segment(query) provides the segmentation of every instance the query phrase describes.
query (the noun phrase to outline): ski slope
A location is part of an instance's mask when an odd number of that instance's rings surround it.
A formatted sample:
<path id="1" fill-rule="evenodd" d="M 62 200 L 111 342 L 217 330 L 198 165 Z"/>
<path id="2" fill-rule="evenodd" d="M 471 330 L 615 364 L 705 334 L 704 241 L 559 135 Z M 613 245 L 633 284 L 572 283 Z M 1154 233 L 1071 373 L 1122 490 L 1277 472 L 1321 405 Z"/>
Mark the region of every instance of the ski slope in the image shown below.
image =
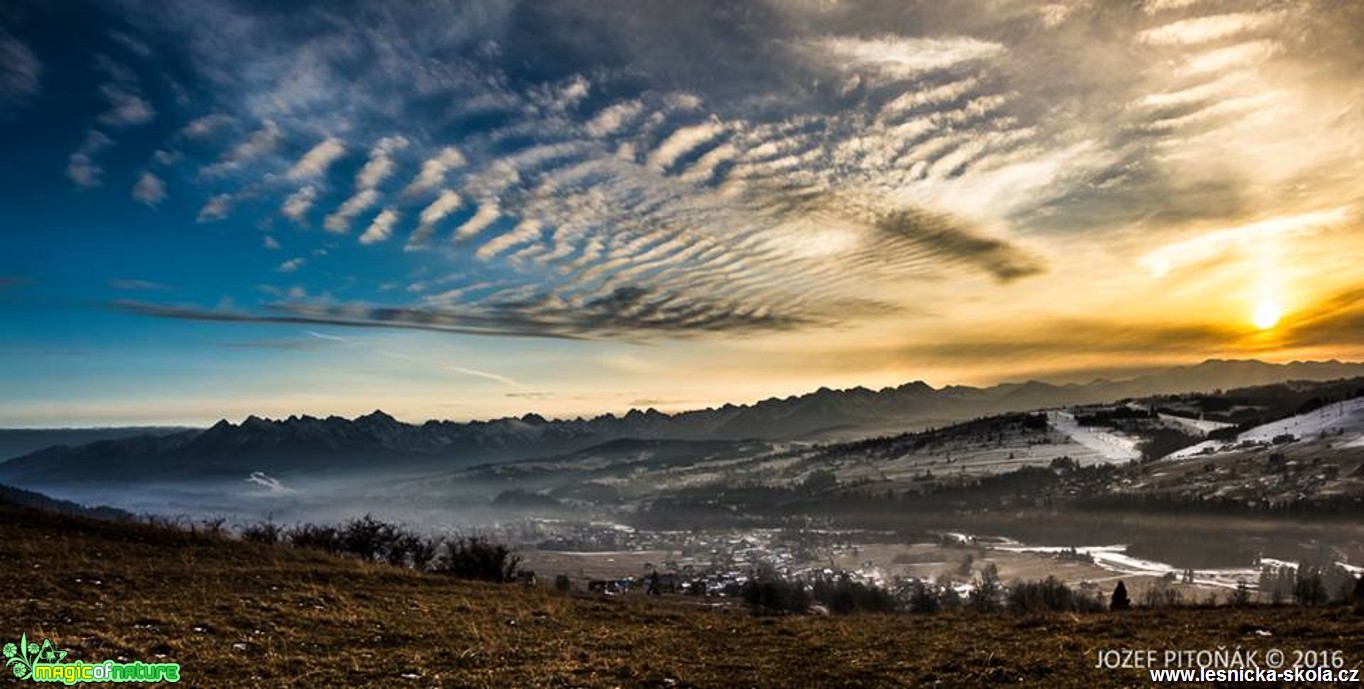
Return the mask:
<path id="1" fill-rule="evenodd" d="M 1299 440 L 1313 440 L 1323 435 L 1340 435 L 1345 447 L 1364 447 L 1364 397 L 1329 404 L 1316 410 L 1252 428 L 1238 435 L 1235 441 L 1206 441 L 1167 455 L 1164 459 L 1182 459 L 1202 454 L 1207 449 L 1218 451 L 1228 449 L 1243 442 L 1272 442 L 1275 437 L 1290 435 Z"/>
<path id="2" fill-rule="evenodd" d="M 1098 453 L 1109 463 L 1119 463 L 1139 459 L 1141 455 L 1137 447 L 1137 440 L 1122 434 L 1100 428 L 1080 425 L 1073 414 L 1063 411 L 1048 411 L 1048 421 L 1052 427 L 1070 437 L 1073 441 Z"/>

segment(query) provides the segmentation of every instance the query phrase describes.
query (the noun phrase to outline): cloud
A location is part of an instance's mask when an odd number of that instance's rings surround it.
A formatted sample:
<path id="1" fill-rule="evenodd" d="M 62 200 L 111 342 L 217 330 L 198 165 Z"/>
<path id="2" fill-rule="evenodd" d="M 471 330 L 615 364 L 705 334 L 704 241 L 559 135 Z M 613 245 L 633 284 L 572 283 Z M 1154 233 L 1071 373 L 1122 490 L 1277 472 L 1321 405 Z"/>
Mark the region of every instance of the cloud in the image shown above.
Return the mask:
<path id="1" fill-rule="evenodd" d="M 79 186 L 88 188 L 100 186 L 103 169 L 95 163 L 94 155 L 99 152 L 111 146 L 113 142 L 107 135 L 97 130 L 92 129 L 87 131 L 86 135 L 78 149 L 70 156 L 66 172 L 69 179 Z"/>
<path id="2" fill-rule="evenodd" d="M 263 247 L 269 250 L 279 250 L 281 247 L 280 243 L 273 237 L 269 236 L 264 236 L 262 243 Z"/>
<path id="3" fill-rule="evenodd" d="M 377 215 L 366 230 L 358 239 L 361 244 L 367 245 L 385 241 L 391 236 L 393 227 L 401 217 L 398 212 L 390 208 L 382 211 Z"/>
<path id="4" fill-rule="evenodd" d="M 500 218 L 500 209 L 496 201 L 486 200 L 479 204 L 475 213 L 455 231 L 454 237 L 461 240 L 475 236 L 490 226 Z"/>
<path id="5" fill-rule="evenodd" d="M 362 213 L 375 204 L 380 197 L 376 187 L 390 176 L 396 167 L 391 155 L 395 151 L 409 146 L 409 141 L 400 135 L 381 138 L 371 150 L 366 164 L 356 173 L 356 193 L 349 198 L 324 219 L 324 226 L 328 231 L 339 234 L 347 233 L 355 217 Z"/>
<path id="6" fill-rule="evenodd" d="M 137 57 L 143 59 L 147 59 L 153 56 L 153 52 L 147 44 L 122 31 L 110 31 L 109 38 Z"/>
<path id="7" fill-rule="evenodd" d="M 727 128 L 720 122 L 711 122 L 703 124 L 680 128 L 659 144 L 649 157 L 648 164 L 658 170 L 664 170 L 675 164 L 680 157 L 687 153 L 724 133 Z"/>
<path id="8" fill-rule="evenodd" d="M 1347 207 L 1329 209 L 1293 215 L 1276 217 L 1249 224 L 1202 233 L 1194 237 L 1154 249 L 1140 258 L 1138 263 L 1156 277 L 1164 276 L 1176 270 L 1213 259 L 1232 249 L 1254 248 L 1277 238 L 1310 235 L 1329 227 L 1340 225 L 1350 219 L 1351 215 Z"/>
<path id="9" fill-rule="evenodd" d="M 613 104 L 603 109 L 583 127 L 587 134 L 594 137 L 604 137 L 617 132 L 640 115 L 644 107 L 642 103 L 636 100 Z"/>
<path id="10" fill-rule="evenodd" d="M 512 230 L 487 242 L 476 251 L 476 258 L 485 261 L 490 260 L 508 249 L 524 243 L 533 241 L 541 237 L 542 227 L 538 222 L 531 220 L 524 220 Z"/>
<path id="11" fill-rule="evenodd" d="M 572 335 L 554 332 L 549 329 L 529 327 L 510 319 L 501 328 L 495 320 L 478 317 L 467 317 L 454 314 L 385 308 L 346 308 L 288 305 L 276 305 L 270 313 L 256 313 L 182 306 L 167 306 L 120 299 L 110 305 L 118 311 L 153 317 L 212 322 L 304 324 L 350 327 L 410 329 L 472 335 L 527 337 L 561 339 L 580 339 Z"/>
<path id="12" fill-rule="evenodd" d="M 358 172 L 356 178 L 356 185 L 359 190 L 366 190 L 373 189 L 390 176 L 396 167 L 391 155 L 395 151 L 405 148 L 410 144 L 406 138 L 399 136 L 383 137 L 372 149 L 366 163 Z"/>
<path id="13" fill-rule="evenodd" d="M 144 171 L 133 186 L 131 194 L 134 199 L 149 206 L 156 206 L 166 198 L 165 184 L 162 180 L 150 171 Z"/>
<path id="14" fill-rule="evenodd" d="M 168 291 L 174 288 L 160 283 L 139 279 L 117 279 L 108 281 L 109 286 L 117 290 L 132 291 Z"/>
<path id="15" fill-rule="evenodd" d="M 1206 16 L 1180 20 L 1141 32 L 1138 37 L 1141 41 L 1156 45 L 1185 45 L 1205 43 L 1275 26 L 1283 19 L 1282 15 L 1274 12 L 1244 12 Z"/>
<path id="16" fill-rule="evenodd" d="M 941 69 L 998 56 L 1007 50 L 1002 44 L 968 37 L 934 38 L 911 38 L 893 35 L 869 39 L 844 36 L 823 37 L 807 41 L 803 46 L 829 64 L 845 70 L 863 70 L 891 79 L 899 79 L 915 76 L 931 70 Z"/>
<path id="17" fill-rule="evenodd" d="M 298 303 L 274 304 L 259 312 L 155 304 L 126 300 L 111 302 L 111 307 L 124 312 L 155 317 L 216 322 L 303 324 L 426 330 L 471 335 L 528 337 L 559 339 L 590 339 L 668 335 L 677 336 L 708 332 L 729 333 L 787 330 L 813 325 L 804 319 L 774 314 L 736 302 L 691 300 L 678 308 L 669 306 L 670 297 L 640 288 L 619 288 L 607 297 L 580 305 L 552 304 L 536 299 L 514 301 L 487 299 L 474 307 L 398 307 L 355 304 Z M 841 308 L 860 308 L 854 304 L 845 304 Z"/>
<path id="18" fill-rule="evenodd" d="M 893 212 L 882 217 L 877 224 L 878 228 L 894 241 L 907 241 L 932 252 L 943 261 L 951 263 L 963 263 L 990 273 L 997 281 L 1006 282 L 1044 272 L 1045 267 L 1040 259 L 1003 240 L 980 235 L 948 217 L 914 209 Z"/>
<path id="19" fill-rule="evenodd" d="M 344 155 L 346 149 L 341 141 L 333 137 L 328 137 L 308 151 L 286 174 L 289 179 L 296 180 L 308 178 L 325 176 L 330 165 Z"/>
<path id="20" fill-rule="evenodd" d="M 40 92 L 43 69 L 41 63 L 27 45 L 0 28 L 0 100 L 5 103 L 4 110 L 0 112 L 0 119 L 15 115 L 15 110 L 24 106 Z"/>
<path id="21" fill-rule="evenodd" d="M 409 238 L 405 248 L 409 250 L 425 246 L 434 232 L 437 224 L 462 205 L 463 201 L 457 193 L 449 190 L 443 190 L 439 196 L 421 212 L 418 226 Z"/>
<path id="22" fill-rule="evenodd" d="M 100 93 L 109 104 L 109 109 L 96 118 L 102 124 L 113 127 L 121 127 L 144 124 L 151 121 L 156 116 L 156 111 L 148 101 L 138 93 L 120 84 L 107 83 L 100 86 Z"/>
<path id="23" fill-rule="evenodd" d="M 520 390 L 528 390 L 529 388 L 521 383 L 509 377 L 494 373 L 464 367 L 454 366 L 447 366 L 448 370 L 465 375 L 486 379 Z"/>
<path id="24" fill-rule="evenodd" d="M 281 208 L 281 213 L 297 224 L 306 225 L 306 215 L 312 207 L 318 196 L 318 189 L 312 185 L 308 185 L 301 188 L 286 198 Z"/>
<path id="25" fill-rule="evenodd" d="M 1156 254 L 1163 239 L 1192 227 L 1236 227 L 1242 220 L 1352 203 L 1361 118 L 1355 97 L 1358 23 L 1341 7 L 1215 15 L 1218 5 L 1167 0 L 1114 10 L 1099 3 L 1026 4 L 967 0 L 950 12 L 922 3 L 821 4 L 757 3 L 741 19 L 711 3 L 578 5 L 394 6 L 360 20 L 323 10 L 278 14 L 239 4 L 201 12 L 140 12 L 141 23 L 174 28 L 212 97 L 202 112 L 224 112 L 218 124 L 271 122 L 315 147 L 299 160 L 274 160 L 238 180 L 231 198 L 266 198 L 297 224 L 324 204 L 329 232 L 361 228 L 360 242 L 391 240 L 401 218 L 415 224 L 405 248 L 424 246 L 437 231 L 473 244 L 406 257 L 402 267 L 422 274 L 375 276 L 378 284 L 407 284 L 459 273 L 438 290 L 393 291 L 390 310 L 352 302 L 234 314 L 242 319 L 313 318 L 362 325 L 629 338 L 850 327 L 926 310 L 925 327 L 944 327 L 986 302 L 1012 303 L 1108 280 L 1082 250 L 1121 240 L 1127 258 Z M 337 169 L 329 134 L 369 145 L 351 188 L 321 198 Z M 287 240 L 325 275 L 347 275 L 347 251 L 311 258 L 332 237 L 306 233 Z M 186 154 L 234 160 L 236 148 L 215 138 L 185 146 Z M 627 37 L 602 49 L 599 35 Z M 280 183 L 294 175 L 305 188 Z"/>
<path id="26" fill-rule="evenodd" d="M 557 88 L 551 90 L 549 96 L 541 100 L 548 109 L 554 111 L 564 111 L 574 107 L 588 96 L 591 86 L 589 80 L 579 74 L 575 74 Z"/>
<path id="27" fill-rule="evenodd" d="M 197 217 L 197 222 L 204 223 L 219 220 L 226 218 L 230 211 L 232 199 L 231 195 L 227 194 L 219 194 L 210 198 L 200 210 Z"/>
<path id="28" fill-rule="evenodd" d="M 1196 352 L 1235 351 L 1231 345 L 1245 334 L 1225 326 L 1198 324 L 1178 325 L 1111 320 L 1102 318 L 1064 318 L 1021 327 L 1004 324 L 993 333 L 974 329 L 961 329 L 945 339 L 886 347 L 874 345 L 844 355 L 864 357 L 867 361 L 886 360 L 914 361 L 927 365 L 977 365 L 991 361 L 1029 361 L 1066 359 L 1065 365 L 1057 368 L 1075 368 L 1084 355 L 1123 355 L 1134 364 L 1142 357 L 1180 355 Z"/>
<path id="29" fill-rule="evenodd" d="M 282 133 L 278 125 L 273 120 L 266 120 L 244 140 L 222 156 L 218 162 L 203 168 L 201 174 L 205 176 L 214 176 L 237 170 L 246 164 L 274 151 L 282 140 Z"/>
<path id="30" fill-rule="evenodd" d="M 339 234 L 347 233 L 355 217 L 369 208 L 378 200 L 379 194 L 373 189 L 363 189 L 348 199 L 332 213 L 324 219 L 324 226 L 328 231 Z"/>
<path id="31" fill-rule="evenodd" d="M 253 471 L 244 481 L 265 489 L 272 494 L 292 494 L 298 491 L 285 485 L 277 479 L 259 471 Z"/>
<path id="32" fill-rule="evenodd" d="M 403 192 L 403 196 L 416 196 L 433 191 L 444 184 L 447 172 L 451 169 L 466 165 L 467 161 L 463 154 L 455 147 L 444 147 L 437 154 L 424 162 L 418 174 L 406 188 Z"/>
<path id="33" fill-rule="evenodd" d="M 298 257 L 283 262 L 277 267 L 276 271 L 282 273 L 294 273 L 306 263 L 306 258 Z"/>
<path id="34" fill-rule="evenodd" d="M 194 119 L 181 128 L 180 135 L 190 139 L 204 139 L 220 129 L 234 122 L 234 118 L 226 114 L 216 113 Z"/>

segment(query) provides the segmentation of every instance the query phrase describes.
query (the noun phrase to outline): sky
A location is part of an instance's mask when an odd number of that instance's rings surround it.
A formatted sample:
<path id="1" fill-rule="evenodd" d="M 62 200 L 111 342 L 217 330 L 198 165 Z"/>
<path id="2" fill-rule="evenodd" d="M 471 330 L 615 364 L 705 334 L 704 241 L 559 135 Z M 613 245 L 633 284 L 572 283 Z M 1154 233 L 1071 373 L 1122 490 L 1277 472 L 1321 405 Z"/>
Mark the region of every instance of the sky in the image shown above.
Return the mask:
<path id="1" fill-rule="evenodd" d="M 1363 172 L 1364 168 L 1364 5 L 1354 2 L 821 0 L 526 2 L 18 2 L 0 6 L 0 426 L 196 424 L 255 415 L 356 415 L 379 407 L 405 420 L 488 418 L 534 411 L 559 418 L 648 407 L 671 411 L 840 387 L 1083 379 L 1221 357 L 1275 361 L 1364 358 Z"/>

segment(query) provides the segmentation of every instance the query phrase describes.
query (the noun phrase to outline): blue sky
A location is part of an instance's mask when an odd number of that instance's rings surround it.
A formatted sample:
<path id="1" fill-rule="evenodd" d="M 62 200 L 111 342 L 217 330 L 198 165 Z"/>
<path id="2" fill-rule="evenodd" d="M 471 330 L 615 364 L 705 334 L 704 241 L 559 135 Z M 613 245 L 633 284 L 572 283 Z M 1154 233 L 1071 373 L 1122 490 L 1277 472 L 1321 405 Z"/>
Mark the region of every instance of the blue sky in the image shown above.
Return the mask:
<path id="1" fill-rule="evenodd" d="M 0 199 L 0 320 L 0 426 L 203 422 L 252 414 L 357 414 L 380 406 L 403 418 L 479 418 L 532 411 L 565 416 L 648 406 L 674 410 L 837 386 L 1077 378 L 1224 355 L 1279 359 L 1359 356 L 1358 190 L 1364 111 L 1357 39 L 1364 15 L 1350 4 L 1159 0 L 1121 5 L 1078 1 L 566 3 L 493 1 L 475 3 L 17 2 L 0 9 Z"/>

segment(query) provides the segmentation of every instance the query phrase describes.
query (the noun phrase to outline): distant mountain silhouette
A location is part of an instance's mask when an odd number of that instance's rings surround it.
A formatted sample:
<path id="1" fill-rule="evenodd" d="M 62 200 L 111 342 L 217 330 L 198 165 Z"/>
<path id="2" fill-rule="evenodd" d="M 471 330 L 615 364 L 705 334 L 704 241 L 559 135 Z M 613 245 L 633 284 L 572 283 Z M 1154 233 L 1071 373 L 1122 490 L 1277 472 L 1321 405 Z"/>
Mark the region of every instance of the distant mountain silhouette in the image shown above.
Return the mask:
<path id="1" fill-rule="evenodd" d="M 136 519 L 135 515 L 120 509 L 104 506 L 87 506 L 64 500 L 59 500 L 36 492 L 0 485 L 0 506 L 15 506 L 69 515 L 88 517 L 105 520 L 130 521 Z"/>
<path id="2" fill-rule="evenodd" d="M 0 462 L 45 448 L 60 445 L 81 445 L 103 440 L 125 438 L 143 435 L 167 435 L 191 429 L 187 427 L 108 427 L 106 428 L 82 428 L 0 429 Z"/>
<path id="3" fill-rule="evenodd" d="M 1258 361 L 1209 360 L 1194 366 L 1168 369 L 1123 381 L 1098 380 L 1085 384 L 1056 385 L 1037 381 L 982 387 L 952 386 L 936 389 L 920 381 L 874 391 L 860 387 L 844 390 L 820 389 L 808 394 L 671 414 L 651 409 L 589 419 L 549 420 L 537 415 L 464 423 L 439 421 L 407 425 L 380 411 L 353 419 L 300 416 L 275 421 L 251 416 L 238 425 L 223 420 L 206 430 L 100 441 L 85 445 L 52 447 L 0 464 L 0 481 L 24 486 L 93 481 L 191 480 L 198 478 L 243 477 L 256 470 L 283 477 L 359 471 L 406 473 L 571 452 L 621 438 L 696 440 L 844 438 L 940 425 L 992 414 L 1184 392 L 1212 391 L 1295 380 L 1327 380 L 1364 376 L 1364 364 L 1331 361 L 1270 364 Z"/>

